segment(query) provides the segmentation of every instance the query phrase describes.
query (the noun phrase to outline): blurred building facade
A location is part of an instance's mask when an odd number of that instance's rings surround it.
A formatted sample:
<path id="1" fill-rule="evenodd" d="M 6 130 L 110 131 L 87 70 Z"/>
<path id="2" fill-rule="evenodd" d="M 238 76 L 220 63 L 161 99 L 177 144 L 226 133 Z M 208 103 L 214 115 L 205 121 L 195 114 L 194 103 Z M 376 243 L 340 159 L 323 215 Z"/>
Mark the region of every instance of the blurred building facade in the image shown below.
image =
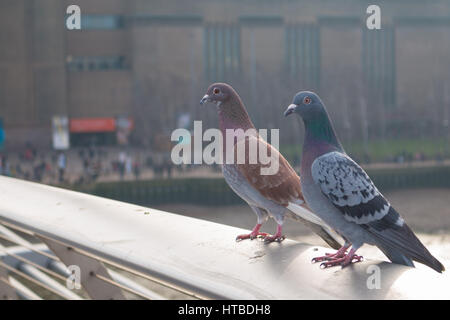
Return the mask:
<path id="1" fill-rule="evenodd" d="M 134 119 L 134 142 L 152 146 L 157 135 L 169 135 L 176 125 L 178 115 L 189 113 L 192 119 L 204 120 L 207 126 L 217 126 L 215 112 L 198 107 L 198 102 L 210 82 L 221 81 L 231 82 L 244 99 L 256 125 L 265 128 L 287 128 L 282 141 L 297 141 L 299 132 L 297 125 L 282 119 L 282 113 L 296 92 L 305 89 L 317 91 L 326 103 L 340 133 L 344 139 L 405 135 L 449 135 L 450 95 L 450 2 L 442 0 L 428 1 L 381 1 L 381 30 L 366 29 L 367 7 L 373 2 L 357 0 L 334 1 L 256 0 L 71 0 L 1 0 L 0 5 L 0 117 L 3 121 L 7 147 L 24 145 L 27 141 L 39 146 L 51 147 L 52 116 L 68 116 L 70 120 L 127 117 Z M 82 30 L 67 30 L 65 26 L 66 8 L 73 3 L 81 7 Z"/>

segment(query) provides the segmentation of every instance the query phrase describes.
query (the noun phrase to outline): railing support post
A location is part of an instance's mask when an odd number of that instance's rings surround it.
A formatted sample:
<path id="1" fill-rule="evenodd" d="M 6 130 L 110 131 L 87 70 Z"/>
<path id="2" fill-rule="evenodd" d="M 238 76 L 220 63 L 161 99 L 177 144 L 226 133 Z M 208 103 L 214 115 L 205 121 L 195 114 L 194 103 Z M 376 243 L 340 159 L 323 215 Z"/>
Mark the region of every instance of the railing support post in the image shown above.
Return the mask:
<path id="1" fill-rule="evenodd" d="M 121 300 L 125 299 L 120 289 L 96 277 L 98 275 L 104 278 L 112 279 L 103 264 L 96 260 L 76 252 L 72 247 L 63 245 L 58 242 L 53 241 L 47 238 L 39 237 L 67 267 L 73 265 L 80 267 L 80 283 L 92 299 L 101 300 Z"/>
<path id="2" fill-rule="evenodd" d="M 2 268 L 0 268 L 0 300 L 15 300 L 19 299 L 15 291 L 11 286 L 4 282 L 5 281 L 9 283 L 8 276 L 6 269 Z"/>

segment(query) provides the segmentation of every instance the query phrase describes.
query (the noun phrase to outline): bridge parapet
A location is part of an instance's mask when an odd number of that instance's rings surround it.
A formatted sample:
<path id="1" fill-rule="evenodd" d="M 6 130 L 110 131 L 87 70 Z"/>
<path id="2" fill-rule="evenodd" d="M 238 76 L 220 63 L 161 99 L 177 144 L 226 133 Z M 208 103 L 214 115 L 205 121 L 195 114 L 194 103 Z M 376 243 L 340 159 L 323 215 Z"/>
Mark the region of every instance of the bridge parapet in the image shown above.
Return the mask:
<path id="1" fill-rule="evenodd" d="M 191 297 L 201 299 L 450 299 L 450 280 L 446 273 L 439 274 L 431 270 L 411 268 L 380 261 L 367 260 L 342 270 L 338 268 L 320 269 L 318 264 L 310 264 L 311 258 L 327 251 L 327 249 L 287 240 L 279 244 L 265 244 L 261 241 L 234 242 L 235 235 L 246 232 L 242 229 L 67 190 L 0 176 L 0 223 L 4 226 L 0 231 L 0 238 L 15 243 L 16 247 L 3 247 L 0 253 L 2 260 L 0 267 L 3 287 L 14 288 L 23 297 L 36 298 L 19 290 L 14 278 L 14 269 L 37 281 L 43 281 L 44 285 L 68 299 L 75 298 L 60 286 L 48 282 L 39 274 L 23 268 L 23 264 L 30 265 L 38 271 L 43 272 L 48 269 L 66 279 L 69 275 L 64 265 L 78 265 L 81 270 L 81 282 L 89 297 L 96 299 L 125 299 L 124 291 L 141 298 L 158 299 L 163 297 L 110 269 L 113 267 L 179 291 Z M 41 239 L 44 244 L 37 245 L 10 231 L 21 231 L 28 235 Z M 38 260 L 30 251 L 45 257 Z M 2 294 L 13 294 L 5 288 Z M 25 263 L 13 255 L 25 258 Z M 10 275 L 5 276 L 5 268 Z"/>

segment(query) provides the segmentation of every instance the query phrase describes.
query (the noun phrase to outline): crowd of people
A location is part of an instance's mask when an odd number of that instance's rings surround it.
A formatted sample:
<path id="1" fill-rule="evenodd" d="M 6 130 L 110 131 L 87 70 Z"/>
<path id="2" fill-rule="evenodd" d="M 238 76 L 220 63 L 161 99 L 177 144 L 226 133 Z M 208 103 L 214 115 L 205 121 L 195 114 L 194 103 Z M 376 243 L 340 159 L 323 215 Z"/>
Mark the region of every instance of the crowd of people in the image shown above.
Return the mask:
<path id="1" fill-rule="evenodd" d="M 140 179 L 167 178 L 189 176 L 210 176 L 220 172 L 220 166 L 196 165 L 174 165 L 170 158 L 170 152 L 156 152 L 149 150 L 132 148 L 108 147 L 86 147 L 72 148 L 66 151 L 43 150 L 39 151 L 29 143 L 19 152 L 10 152 L 0 151 L 0 175 L 10 176 L 49 184 L 86 184 L 98 181 L 112 181 Z M 367 166 L 394 164 L 400 165 L 405 164 L 431 162 L 442 162 L 446 157 L 438 155 L 433 158 L 426 157 L 424 153 L 420 152 L 413 154 L 402 152 L 380 163 L 373 163 L 369 157 L 353 155 L 359 161 Z M 293 159 L 289 159 L 296 168 L 300 162 L 300 158 L 296 155 Z"/>
<path id="2" fill-rule="evenodd" d="M 51 184 L 80 184 L 98 181 L 106 181 L 155 178 L 171 178 L 175 170 L 178 173 L 190 169 L 185 166 L 175 168 L 170 159 L 170 154 L 133 149 L 92 147 L 86 148 L 75 148 L 65 151 L 39 151 L 28 144 L 21 152 L 10 152 L 0 151 L 0 175 L 2 175 Z"/>

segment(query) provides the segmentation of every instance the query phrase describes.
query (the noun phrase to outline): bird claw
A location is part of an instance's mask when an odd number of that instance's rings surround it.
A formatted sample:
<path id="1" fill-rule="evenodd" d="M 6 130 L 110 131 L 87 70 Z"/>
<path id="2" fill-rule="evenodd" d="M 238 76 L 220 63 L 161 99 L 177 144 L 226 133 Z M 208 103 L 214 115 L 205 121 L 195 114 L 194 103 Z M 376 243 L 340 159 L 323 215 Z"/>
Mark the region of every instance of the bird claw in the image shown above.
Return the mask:
<path id="1" fill-rule="evenodd" d="M 313 264 L 318 262 L 322 262 L 323 261 L 332 259 L 332 257 L 336 254 L 329 253 L 325 253 L 325 256 L 315 257 L 311 260 L 312 265 Z"/>
<path id="2" fill-rule="evenodd" d="M 312 264 L 319 262 L 321 262 L 325 260 L 327 258 L 325 257 L 314 257 L 311 261 Z"/>
<path id="3" fill-rule="evenodd" d="M 236 242 L 239 242 L 243 240 L 248 239 L 253 240 L 257 238 L 264 238 L 268 236 L 268 234 L 266 233 L 260 232 L 256 232 L 258 233 L 252 233 L 248 234 L 238 235 L 236 238 Z"/>
<path id="4" fill-rule="evenodd" d="M 333 260 L 331 259 L 336 258 L 336 253 L 325 253 L 325 255 L 320 257 L 316 257 L 311 259 L 311 263 L 315 263 L 320 262 L 327 260 Z M 342 257 L 341 255 L 340 257 Z"/>
<path id="5" fill-rule="evenodd" d="M 267 243 L 276 242 L 281 243 L 286 237 L 284 235 L 278 236 L 274 235 L 276 236 L 268 236 L 264 237 L 264 242 Z"/>
<path id="6" fill-rule="evenodd" d="M 355 263 L 363 261 L 363 256 L 353 255 L 351 259 L 350 260 L 346 257 L 339 258 L 335 259 L 331 259 L 327 261 L 321 263 L 320 266 L 321 269 L 325 269 L 331 267 L 341 265 L 342 269 L 343 268 L 353 263 Z M 321 258 L 323 257 L 318 257 Z"/>
<path id="7" fill-rule="evenodd" d="M 363 256 L 355 255 L 351 258 L 353 259 L 349 262 L 349 264 L 352 263 L 360 262 L 364 261 L 364 257 Z"/>

